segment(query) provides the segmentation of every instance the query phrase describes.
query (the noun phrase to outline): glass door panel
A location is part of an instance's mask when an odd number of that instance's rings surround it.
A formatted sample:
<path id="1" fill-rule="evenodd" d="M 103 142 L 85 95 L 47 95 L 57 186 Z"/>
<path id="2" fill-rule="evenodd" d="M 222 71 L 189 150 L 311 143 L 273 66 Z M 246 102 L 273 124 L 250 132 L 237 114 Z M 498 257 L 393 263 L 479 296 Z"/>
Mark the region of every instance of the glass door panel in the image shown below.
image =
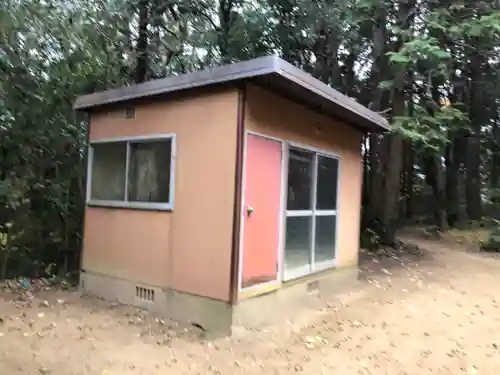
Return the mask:
<path id="1" fill-rule="evenodd" d="M 338 159 L 314 152 L 290 146 L 288 156 L 287 202 L 285 220 L 285 279 L 297 277 L 322 269 L 333 266 L 335 257 L 337 205 L 337 186 L 339 163 Z"/>

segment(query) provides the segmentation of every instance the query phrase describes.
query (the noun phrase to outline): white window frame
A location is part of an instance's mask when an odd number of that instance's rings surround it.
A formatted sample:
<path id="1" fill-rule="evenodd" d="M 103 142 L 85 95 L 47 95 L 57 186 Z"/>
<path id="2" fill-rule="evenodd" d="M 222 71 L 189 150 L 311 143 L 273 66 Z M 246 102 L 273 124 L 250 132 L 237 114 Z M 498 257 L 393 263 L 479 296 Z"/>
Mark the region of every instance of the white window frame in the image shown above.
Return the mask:
<path id="1" fill-rule="evenodd" d="M 146 210 L 159 210 L 170 211 L 174 209 L 175 174 L 176 146 L 176 135 L 172 133 L 167 133 L 163 134 L 156 134 L 139 136 L 108 138 L 90 141 L 88 147 L 87 173 L 86 196 L 86 202 L 88 206 L 119 208 L 128 208 Z M 170 172 L 169 203 L 151 202 L 142 202 L 128 201 L 128 184 L 130 157 L 130 143 L 144 143 L 160 141 L 163 140 L 171 140 L 171 149 Z M 124 200 L 100 200 L 91 198 L 92 176 L 92 171 L 94 152 L 94 145 L 101 144 L 112 144 L 115 143 L 126 143 L 125 181 L 125 193 Z"/>
<path id="2" fill-rule="evenodd" d="M 341 169 L 341 158 L 336 154 L 320 149 L 292 142 L 287 142 L 286 163 L 288 172 L 289 152 L 290 148 L 311 152 L 313 154 L 312 189 L 311 188 L 312 209 L 308 210 L 290 210 L 286 209 L 288 189 L 288 173 L 285 182 L 284 196 L 285 205 L 283 225 L 283 277 L 284 281 L 288 281 L 331 268 L 335 267 L 338 254 L 338 221 L 339 223 L 338 213 L 340 204 L 339 197 Z M 286 231 L 287 219 L 290 217 L 311 217 L 311 223 L 310 250 L 309 257 L 310 261 L 309 264 L 296 268 L 287 270 L 285 266 L 286 262 Z M 316 209 L 317 197 L 318 169 L 319 156 L 337 160 L 337 171 L 336 210 L 320 210 Z M 335 216 L 335 234 L 333 259 L 316 263 L 315 258 L 316 248 L 315 250 L 316 228 L 316 216 Z"/>

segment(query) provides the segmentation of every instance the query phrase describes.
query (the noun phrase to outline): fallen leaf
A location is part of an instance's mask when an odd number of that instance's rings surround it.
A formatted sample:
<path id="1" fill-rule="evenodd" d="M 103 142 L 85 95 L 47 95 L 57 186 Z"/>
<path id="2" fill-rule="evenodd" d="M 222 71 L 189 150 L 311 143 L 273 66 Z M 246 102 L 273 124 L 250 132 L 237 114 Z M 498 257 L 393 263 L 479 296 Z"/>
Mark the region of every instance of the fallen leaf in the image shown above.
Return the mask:
<path id="1" fill-rule="evenodd" d="M 478 373 L 477 369 L 474 365 L 470 365 L 472 366 L 469 366 L 467 370 L 467 374 L 472 375 L 474 375 Z"/>

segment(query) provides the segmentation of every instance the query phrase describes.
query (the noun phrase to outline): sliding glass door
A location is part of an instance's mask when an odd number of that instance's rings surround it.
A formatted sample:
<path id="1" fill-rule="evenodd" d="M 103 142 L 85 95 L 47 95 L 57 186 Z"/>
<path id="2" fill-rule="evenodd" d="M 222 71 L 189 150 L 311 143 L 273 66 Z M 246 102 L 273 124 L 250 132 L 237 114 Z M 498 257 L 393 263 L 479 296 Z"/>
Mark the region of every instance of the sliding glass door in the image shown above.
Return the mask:
<path id="1" fill-rule="evenodd" d="M 285 279 L 289 279 L 302 276 L 312 272 L 334 266 L 337 211 L 337 203 L 338 159 L 321 153 L 290 146 L 288 154 L 288 173 L 285 230 L 285 260 L 284 265 Z"/>

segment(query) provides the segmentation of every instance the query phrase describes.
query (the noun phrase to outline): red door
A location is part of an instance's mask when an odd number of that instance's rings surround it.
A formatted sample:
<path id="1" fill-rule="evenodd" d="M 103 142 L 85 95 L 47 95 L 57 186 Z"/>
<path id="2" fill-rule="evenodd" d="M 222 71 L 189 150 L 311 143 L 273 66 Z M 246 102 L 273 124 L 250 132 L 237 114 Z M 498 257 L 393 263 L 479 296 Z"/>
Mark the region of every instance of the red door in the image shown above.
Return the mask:
<path id="1" fill-rule="evenodd" d="M 253 134 L 247 134 L 247 140 L 245 186 L 244 193 L 243 224 L 242 281 L 242 288 L 270 281 L 276 280 L 278 271 L 278 260 L 280 209 L 282 147 L 281 142 Z"/>

